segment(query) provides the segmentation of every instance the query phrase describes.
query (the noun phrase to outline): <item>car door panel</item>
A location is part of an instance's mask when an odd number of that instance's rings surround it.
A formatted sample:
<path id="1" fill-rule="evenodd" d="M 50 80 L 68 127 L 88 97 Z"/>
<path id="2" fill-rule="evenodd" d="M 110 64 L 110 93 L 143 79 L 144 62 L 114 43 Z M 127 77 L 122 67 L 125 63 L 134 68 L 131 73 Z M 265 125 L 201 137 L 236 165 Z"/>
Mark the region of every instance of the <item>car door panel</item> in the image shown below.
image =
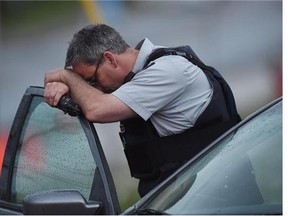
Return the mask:
<path id="1" fill-rule="evenodd" d="M 102 214 L 118 214 L 120 209 L 114 185 L 109 168 L 98 137 L 96 132 L 92 123 L 87 121 L 84 116 L 80 115 L 76 117 L 72 117 L 64 114 L 61 110 L 51 107 L 44 101 L 43 94 L 43 88 L 35 87 L 31 87 L 26 90 L 15 117 L 9 138 L 5 154 L 0 184 L 0 193 L 1 197 L 0 208 L 4 209 L 8 211 L 23 212 L 23 207 L 22 202 L 27 195 L 52 190 L 59 190 L 66 189 L 79 191 L 87 201 L 96 201 L 103 204 Z M 5 206 L 5 202 L 10 207 Z"/>

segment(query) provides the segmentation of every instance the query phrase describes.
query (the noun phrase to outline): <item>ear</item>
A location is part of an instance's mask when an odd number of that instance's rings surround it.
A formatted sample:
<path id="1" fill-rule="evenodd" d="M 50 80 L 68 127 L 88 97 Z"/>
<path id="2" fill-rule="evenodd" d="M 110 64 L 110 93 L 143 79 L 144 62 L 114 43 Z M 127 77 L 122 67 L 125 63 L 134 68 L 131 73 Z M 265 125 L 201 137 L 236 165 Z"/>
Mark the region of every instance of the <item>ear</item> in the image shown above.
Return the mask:
<path id="1" fill-rule="evenodd" d="M 111 66 L 116 68 L 118 65 L 116 55 L 118 55 L 109 51 L 105 51 L 103 55 L 105 60 L 106 62 L 107 60 L 107 63 L 111 65 Z"/>

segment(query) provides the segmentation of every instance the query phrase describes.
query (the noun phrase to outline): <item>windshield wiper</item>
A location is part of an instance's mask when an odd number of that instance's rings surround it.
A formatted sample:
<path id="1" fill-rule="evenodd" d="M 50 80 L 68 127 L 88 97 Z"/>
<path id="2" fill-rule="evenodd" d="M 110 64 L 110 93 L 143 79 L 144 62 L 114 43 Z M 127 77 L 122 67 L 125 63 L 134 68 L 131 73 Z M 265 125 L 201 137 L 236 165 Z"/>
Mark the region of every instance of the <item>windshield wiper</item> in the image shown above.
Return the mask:
<path id="1" fill-rule="evenodd" d="M 141 215 L 168 215 L 167 213 L 152 209 L 135 209 L 135 210 L 134 214 Z"/>

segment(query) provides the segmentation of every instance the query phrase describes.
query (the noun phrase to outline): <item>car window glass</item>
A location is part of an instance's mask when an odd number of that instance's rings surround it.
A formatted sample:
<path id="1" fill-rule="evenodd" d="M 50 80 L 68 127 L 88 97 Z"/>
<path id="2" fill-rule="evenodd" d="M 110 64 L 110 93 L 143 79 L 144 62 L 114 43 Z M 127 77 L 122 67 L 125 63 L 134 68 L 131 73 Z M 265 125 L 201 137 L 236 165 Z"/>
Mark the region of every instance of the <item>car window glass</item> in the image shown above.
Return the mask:
<path id="1" fill-rule="evenodd" d="M 48 190 L 57 189 L 77 189 L 88 201 L 96 166 L 85 134 L 79 121 L 77 118 L 66 115 L 60 110 L 51 107 L 44 102 L 42 97 L 34 97 L 30 107 L 23 127 L 15 160 L 15 167 L 13 172 L 12 191 L 12 202 L 22 203 L 23 199 L 26 195 Z"/>
<path id="2" fill-rule="evenodd" d="M 186 171 L 178 175 L 171 183 L 149 202 L 145 207 L 172 214 L 250 214 L 252 213 L 259 214 L 263 213 L 272 214 L 282 213 L 282 103 L 279 103 L 273 107 L 267 110 L 228 136 L 219 143 L 216 148 L 206 154 L 189 167 Z"/>

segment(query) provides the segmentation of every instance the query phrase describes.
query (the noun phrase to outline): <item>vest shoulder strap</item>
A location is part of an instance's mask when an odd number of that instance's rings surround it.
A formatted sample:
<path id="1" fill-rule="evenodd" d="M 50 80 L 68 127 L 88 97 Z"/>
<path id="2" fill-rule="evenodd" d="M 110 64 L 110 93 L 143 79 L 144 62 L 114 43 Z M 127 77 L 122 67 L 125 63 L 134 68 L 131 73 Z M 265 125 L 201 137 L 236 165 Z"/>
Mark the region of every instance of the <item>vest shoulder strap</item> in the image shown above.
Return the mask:
<path id="1" fill-rule="evenodd" d="M 185 58 L 195 65 L 202 69 L 205 74 L 211 79 L 211 78 L 216 80 L 219 84 L 222 90 L 226 105 L 229 114 L 231 118 L 235 118 L 235 116 L 237 117 L 240 122 L 241 118 L 237 110 L 235 99 L 232 91 L 229 85 L 223 77 L 220 72 L 213 67 L 207 65 L 203 63 L 190 46 L 186 45 L 187 46 L 181 46 L 169 48 L 159 48 L 154 50 L 149 56 L 145 64 L 144 63 L 144 67 L 147 67 L 151 61 L 153 61 L 163 56 L 172 55 L 176 55 L 181 56 Z"/>

